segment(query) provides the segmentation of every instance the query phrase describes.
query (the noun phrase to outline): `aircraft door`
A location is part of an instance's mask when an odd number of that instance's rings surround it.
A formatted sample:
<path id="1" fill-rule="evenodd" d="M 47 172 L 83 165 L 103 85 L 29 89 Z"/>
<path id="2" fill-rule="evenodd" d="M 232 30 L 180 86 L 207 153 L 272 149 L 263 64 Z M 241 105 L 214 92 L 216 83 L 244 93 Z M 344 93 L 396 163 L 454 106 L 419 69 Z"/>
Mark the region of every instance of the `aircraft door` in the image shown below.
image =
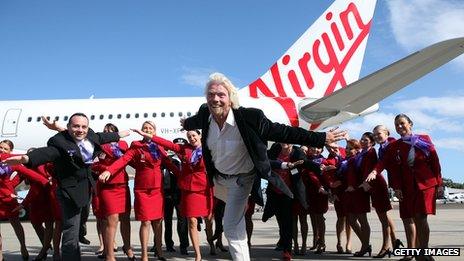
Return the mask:
<path id="1" fill-rule="evenodd" d="M 21 112 L 21 109 L 8 109 L 5 114 L 4 117 L 2 127 L 2 131 L 1 136 L 4 137 L 12 137 L 17 135 L 18 123 Z"/>

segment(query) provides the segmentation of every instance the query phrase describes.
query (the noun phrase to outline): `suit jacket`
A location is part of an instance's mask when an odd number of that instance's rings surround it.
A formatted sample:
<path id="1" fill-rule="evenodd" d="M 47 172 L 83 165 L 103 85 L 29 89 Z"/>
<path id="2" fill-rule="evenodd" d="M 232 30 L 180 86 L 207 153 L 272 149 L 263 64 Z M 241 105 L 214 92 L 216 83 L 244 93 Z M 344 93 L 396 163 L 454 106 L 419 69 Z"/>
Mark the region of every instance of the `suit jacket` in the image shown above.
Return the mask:
<path id="1" fill-rule="evenodd" d="M 55 173 L 59 188 L 61 188 L 65 197 L 67 197 L 74 202 L 77 207 L 82 207 L 89 203 L 90 189 L 90 185 L 94 185 L 95 182 L 92 176 L 91 166 L 86 164 L 83 159 L 79 148 L 76 143 L 66 130 L 58 133 L 48 140 L 47 147 L 38 148 L 27 154 L 29 158 L 29 166 L 35 167 L 50 162 L 54 162 Z M 118 141 L 120 136 L 116 133 L 96 133 L 91 129 L 88 130 L 87 138 L 94 146 L 93 159 L 101 152 L 101 144 Z"/>
<path id="2" fill-rule="evenodd" d="M 267 154 L 267 146 L 268 141 L 308 145 L 316 147 L 323 147 L 325 143 L 325 133 L 321 133 L 308 131 L 301 128 L 288 126 L 283 124 L 275 123 L 266 118 L 263 112 L 260 109 L 239 107 L 238 109 L 231 109 L 240 133 L 254 165 L 254 167 L 259 177 L 267 180 L 276 187 L 288 196 L 293 198 L 293 194 L 283 182 L 278 175 L 272 173 L 270 163 Z M 208 176 L 213 185 L 212 179 L 218 172 L 213 163 L 210 149 L 208 148 L 207 141 L 210 119 L 210 113 L 206 104 L 203 104 L 196 115 L 186 119 L 184 123 L 185 130 L 202 129 L 202 137 L 203 155 Z M 253 186 L 253 191 L 258 194 L 256 186 Z"/>

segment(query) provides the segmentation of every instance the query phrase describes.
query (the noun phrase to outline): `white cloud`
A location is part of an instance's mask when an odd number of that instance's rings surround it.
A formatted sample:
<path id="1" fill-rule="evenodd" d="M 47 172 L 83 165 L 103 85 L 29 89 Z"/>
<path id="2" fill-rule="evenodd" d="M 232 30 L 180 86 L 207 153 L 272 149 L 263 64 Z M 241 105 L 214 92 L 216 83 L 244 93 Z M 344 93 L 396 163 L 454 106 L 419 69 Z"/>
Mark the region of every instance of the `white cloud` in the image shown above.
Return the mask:
<path id="1" fill-rule="evenodd" d="M 448 138 L 434 139 L 433 141 L 435 145 L 437 148 L 448 149 L 457 150 L 461 152 L 464 152 L 464 138 L 454 137 L 450 137 Z"/>
<path id="2" fill-rule="evenodd" d="M 390 24 L 394 35 L 396 39 L 401 46 L 409 51 L 413 51 L 426 46 L 443 40 L 460 37 L 464 37 L 464 1 L 456 0 L 391 0 L 386 1 L 390 11 Z M 464 69 L 464 57 L 460 57 L 455 61 Z"/>
<path id="3" fill-rule="evenodd" d="M 464 96 L 446 96 L 442 97 L 420 97 L 415 99 L 407 100 L 400 101 L 395 104 L 395 107 L 400 110 L 423 111 L 432 112 L 442 116 L 451 117 L 464 117 Z"/>
<path id="4" fill-rule="evenodd" d="M 188 85 L 194 86 L 200 88 L 204 88 L 205 85 L 208 79 L 208 76 L 216 70 L 209 68 L 191 68 L 183 67 L 183 72 L 181 76 L 182 82 Z"/>

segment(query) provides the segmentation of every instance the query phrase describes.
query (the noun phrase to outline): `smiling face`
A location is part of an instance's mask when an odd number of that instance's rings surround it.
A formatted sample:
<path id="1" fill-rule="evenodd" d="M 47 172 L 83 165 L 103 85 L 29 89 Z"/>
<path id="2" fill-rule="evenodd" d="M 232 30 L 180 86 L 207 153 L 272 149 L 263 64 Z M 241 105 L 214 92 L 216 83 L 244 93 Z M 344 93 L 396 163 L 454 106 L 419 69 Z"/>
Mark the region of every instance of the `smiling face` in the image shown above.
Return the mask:
<path id="1" fill-rule="evenodd" d="M 68 132 L 73 139 L 77 141 L 81 141 L 85 139 L 87 135 L 88 131 L 88 125 L 89 123 L 87 117 L 86 117 L 78 115 L 72 117 L 67 125 Z"/>
<path id="2" fill-rule="evenodd" d="M 232 104 L 230 98 L 228 90 L 222 85 L 213 83 L 208 87 L 206 95 L 207 95 L 207 103 L 209 110 L 211 114 L 216 120 L 221 119 L 225 120 L 230 110 Z"/>
<path id="3" fill-rule="evenodd" d="M 0 142 L 0 153 L 8 154 L 11 153 L 12 149 L 6 142 Z"/>
<path id="4" fill-rule="evenodd" d="M 312 156 L 314 157 L 318 156 L 322 153 L 323 149 L 321 148 L 312 147 L 308 147 L 308 151 L 307 154 L 308 156 Z"/>
<path id="5" fill-rule="evenodd" d="M 149 123 L 145 122 L 146 123 L 143 123 L 141 130 L 146 133 L 153 135 L 156 135 L 156 130 L 154 126 Z"/>
<path id="6" fill-rule="evenodd" d="M 360 140 L 360 144 L 362 149 L 364 150 L 365 149 L 369 149 L 373 146 L 373 142 L 367 135 L 363 135 Z"/>
<path id="7" fill-rule="evenodd" d="M 399 118 L 395 119 L 395 128 L 398 134 L 403 137 L 403 136 L 407 136 L 412 134 L 412 125 L 410 121 L 407 118 L 403 117 L 397 117 Z"/>
<path id="8" fill-rule="evenodd" d="M 375 141 L 379 144 L 383 144 L 386 140 L 387 141 L 389 134 L 388 136 L 388 131 L 385 129 L 379 128 L 375 128 L 377 129 L 374 129 L 373 133 Z"/>
<path id="9" fill-rule="evenodd" d="M 187 138 L 189 142 L 189 144 L 195 147 L 197 147 L 201 146 L 201 135 L 200 135 L 195 131 L 188 131 L 187 134 Z"/>

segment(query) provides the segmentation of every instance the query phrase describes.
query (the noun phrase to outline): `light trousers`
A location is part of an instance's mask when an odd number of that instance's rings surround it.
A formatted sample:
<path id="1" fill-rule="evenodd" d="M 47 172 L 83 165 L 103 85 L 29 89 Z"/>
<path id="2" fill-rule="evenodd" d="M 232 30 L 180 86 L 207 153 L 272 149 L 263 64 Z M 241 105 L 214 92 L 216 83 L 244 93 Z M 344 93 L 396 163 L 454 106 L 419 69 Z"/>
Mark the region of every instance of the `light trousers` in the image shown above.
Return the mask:
<path id="1" fill-rule="evenodd" d="M 227 195 L 223 222 L 224 234 L 229 244 L 229 251 L 233 260 L 240 261 L 249 261 L 250 259 L 249 250 L 247 242 L 247 237 L 245 221 L 245 212 L 249 195 L 250 194 L 255 176 L 255 172 L 244 174 L 242 174 L 232 177 L 225 178 L 221 176 L 216 176 L 214 180 L 215 182 L 215 186 L 221 186 L 228 191 L 226 193 Z"/>

